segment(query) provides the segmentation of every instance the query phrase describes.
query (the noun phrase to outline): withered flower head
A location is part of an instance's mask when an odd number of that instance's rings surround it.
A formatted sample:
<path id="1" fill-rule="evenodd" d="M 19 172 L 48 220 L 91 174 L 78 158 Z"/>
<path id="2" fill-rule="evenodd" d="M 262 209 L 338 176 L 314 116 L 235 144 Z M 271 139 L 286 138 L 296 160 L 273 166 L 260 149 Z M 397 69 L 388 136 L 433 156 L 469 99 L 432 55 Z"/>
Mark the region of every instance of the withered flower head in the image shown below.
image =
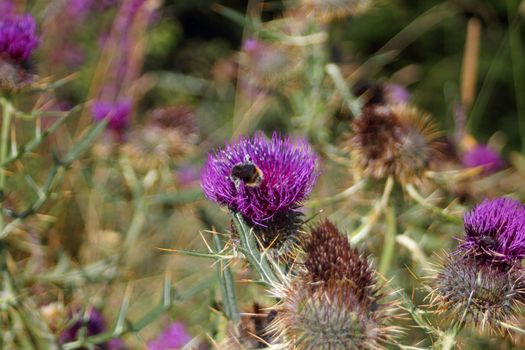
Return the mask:
<path id="1" fill-rule="evenodd" d="M 301 60 L 297 58 L 298 51 L 292 46 L 287 46 L 281 45 L 277 42 L 269 42 L 254 38 L 249 38 L 244 42 L 239 62 L 241 70 L 241 81 L 246 93 L 250 94 L 255 92 L 259 89 L 271 89 L 283 84 L 289 84 L 298 71 L 301 64 Z"/>
<path id="2" fill-rule="evenodd" d="M 392 305 L 384 301 L 385 295 L 381 292 L 367 259 L 350 246 L 347 240 L 332 223 L 325 221 L 313 231 L 304 246 L 306 255 L 303 269 L 284 286 L 276 289 L 275 294 L 282 299 L 276 307 L 276 316 L 269 328 L 269 332 L 275 335 L 279 344 L 287 349 L 302 350 L 332 350 L 383 349 L 385 344 L 395 335 L 397 329 L 389 325 L 393 315 Z"/>
<path id="3" fill-rule="evenodd" d="M 419 182 L 424 172 L 428 168 L 430 163 L 438 154 L 439 145 L 437 141 L 439 134 L 429 115 L 421 112 L 416 108 L 407 104 L 399 104 L 395 105 L 374 105 L 365 107 L 361 116 L 353 121 L 352 126 L 354 132 L 350 140 L 350 146 L 357 165 L 364 174 L 376 178 L 383 178 L 389 175 L 393 175 L 402 183 Z"/>
<path id="4" fill-rule="evenodd" d="M 322 23 L 324 23 L 350 16 L 360 15 L 371 7 L 372 1 L 370 0 L 302 0 L 299 6 L 302 12 L 306 16 L 315 19 Z"/>
<path id="5" fill-rule="evenodd" d="M 156 168 L 160 165 L 167 164 L 171 161 L 180 159 L 191 153 L 198 139 L 198 134 L 195 111 L 193 107 L 186 105 L 173 105 L 175 106 L 162 107 L 155 109 L 148 114 L 145 125 L 135 129 L 131 133 L 128 142 L 122 147 L 122 151 L 130 158 L 136 168 L 145 171 Z"/>
<path id="6" fill-rule="evenodd" d="M 487 328 L 491 331 L 503 331 L 500 322 L 513 323 L 517 314 L 517 310 L 521 306 L 525 291 L 523 287 L 524 280 L 522 268 L 517 264 L 506 264 L 490 263 L 476 258 L 461 251 L 456 251 L 448 256 L 434 280 L 434 289 L 430 295 L 432 304 L 436 309 L 438 313 L 445 313 L 456 322 L 469 323 L 482 329 Z"/>

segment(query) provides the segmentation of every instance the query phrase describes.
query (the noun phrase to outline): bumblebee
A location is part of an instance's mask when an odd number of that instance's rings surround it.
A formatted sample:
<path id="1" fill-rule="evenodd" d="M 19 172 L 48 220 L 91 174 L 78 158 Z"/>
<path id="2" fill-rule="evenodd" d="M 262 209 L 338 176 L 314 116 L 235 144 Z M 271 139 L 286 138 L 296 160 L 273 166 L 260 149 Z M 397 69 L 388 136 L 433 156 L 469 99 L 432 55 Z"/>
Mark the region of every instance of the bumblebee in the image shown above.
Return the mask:
<path id="1" fill-rule="evenodd" d="M 236 186 L 240 185 L 241 180 L 245 186 L 252 187 L 258 187 L 261 183 L 263 179 L 263 174 L 261 170 L 256 165 L 251 162 L 245 162 L 247 163 L 236 164 L 232 169 L 230 175 Z"/>

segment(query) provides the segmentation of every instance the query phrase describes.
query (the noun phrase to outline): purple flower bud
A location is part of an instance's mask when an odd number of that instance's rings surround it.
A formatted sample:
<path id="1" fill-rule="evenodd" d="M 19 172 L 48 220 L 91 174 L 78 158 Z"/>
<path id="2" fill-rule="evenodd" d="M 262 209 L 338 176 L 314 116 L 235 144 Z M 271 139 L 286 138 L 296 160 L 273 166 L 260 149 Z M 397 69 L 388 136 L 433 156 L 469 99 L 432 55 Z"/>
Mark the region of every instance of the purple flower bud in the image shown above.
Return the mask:
<path id="1" fill-rule="evenodd" d="M 255 224 L 263 225 L 277 215 L 288 211 L 297 209 L 301 202 L 307 198 L 313 187 L 318 175 L 316 155 L 308 143 L 302 139 L 294 140 L 288 137 L 283 138 L 275 133 L 269 141 L 262 132 L 258 132 L 251 138 L 241 137 L 221 150 L 209 155 L 201 174 L 201 185 L 207 198 L 240 213 Z"/>
<path id="2" fill-rule="evenodd" d="M 0 55 L 5 55 L 14 61 L 19 62 L 27 60 L 38 45 L 38 39 L 36 35 L 36 23 L 33 17 L 28 14 L 18 16 L 11 16 L 0 20 Z"/>
<path id="3" fill-rule="evenodd" d="M 492 260 L 513 261 L 525 258 L 525 208 L 519 201 L 508 198 L 498 198 L 493 200 L 485 200 L 466 214 L 464 220 L 465 234 L 464 241 L 460 246 L 461 251 L 471 252 L 482 257 Z"/>
<path id="4" fill-rule="evenodd" d="M 187 332 L 185 326 L 180 322 L 175 322 L 168 326 L 157 338 L 153 340 L 148 343 L 148 350 L 175 350 L 180 349 L 189 342 L 192 338 Z"/>
<path id="5" fill-rule="evenodd" d="M 108 128 L 112 130 L 119 133 L 123 132 L 129 124 L 130 120 L 132 105 L 131 101 L 128 99 L 123 99 L 113 102 L 115 103 L 99 100 L 95 102 L 92 108 L 92 113 L 94 121 L 100 121 L 109 118 Z"/>
<path id="6" fill-rule="evenodd" d="M 504 163 L 500 156 L 497 152 L 490 148 L 486 145 L 480 144 L 465 153 L 462 158 L 462 161 L 465 166 L 469 168 L 479 167 L 482 166 L 483 168 L 483 174 L 486 175 L 496 172 L 500 170 L 504 167 Z"/>

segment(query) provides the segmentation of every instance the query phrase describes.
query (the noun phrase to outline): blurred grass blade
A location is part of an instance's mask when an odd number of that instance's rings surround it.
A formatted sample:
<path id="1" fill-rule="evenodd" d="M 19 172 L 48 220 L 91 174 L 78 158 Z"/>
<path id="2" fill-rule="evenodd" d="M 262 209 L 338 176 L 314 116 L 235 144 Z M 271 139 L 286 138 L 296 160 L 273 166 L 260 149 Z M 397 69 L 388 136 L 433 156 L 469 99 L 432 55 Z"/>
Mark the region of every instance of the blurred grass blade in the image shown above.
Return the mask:
<path id="1" fill-rule="evenodd" d="M 103 120 L 92 125 L 92 126 L 89 130 L 73 148 L 66 154 L 62 160 L 62 163 L 68 165 L 75 160 L 93 144 L 98 136 L 104 131 L 108 123 L 108 118 Z"/>
<path id="2" fill-rule="evenodd" d="M 77 105 L 70 110 L 63 116 L 53 123 L 50 127 L 45 130 L 39 135 L 35 137 L 27 143 L 19 147 L 16 152 L 6 159 L 0 166 L 2 168 L 7 166 L 19 159 L 26 154 L 33 151 L 44 141 L 77 112 L 84 106 L 82 105 Z"/>

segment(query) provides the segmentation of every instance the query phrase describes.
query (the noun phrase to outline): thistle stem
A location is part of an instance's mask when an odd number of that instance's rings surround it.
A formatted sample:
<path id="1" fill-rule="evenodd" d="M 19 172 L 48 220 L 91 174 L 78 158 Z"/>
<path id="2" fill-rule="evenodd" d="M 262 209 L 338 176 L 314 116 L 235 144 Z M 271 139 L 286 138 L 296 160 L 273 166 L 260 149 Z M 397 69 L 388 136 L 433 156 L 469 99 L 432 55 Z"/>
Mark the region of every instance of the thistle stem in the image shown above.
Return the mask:
<path id="1" fill-rule="evenodd" d="M 388 206 L 385 211 L 386 211 L 387 230 L 386 230 L 380 263 L 378 271 L 383 275 L 387 274 L 392 261 L 395 245 L 397 232 L 396 225 L 395 210 L 392 206 Z"/>
<path id="2" fill-rule="evenodd" d="M 2 127 L 0 139 L 0 164 L 3 164 L 7 156 L 8 151 L 9 135 L 10 127 L 11 123 L 12 111 L 11 105 L 4 99 L 1 100 L 2 108 Z M 5 166 L 2 165 L 0 168 L 0 201 L 2 204 L 2 213 L 0 213 L 0 230 L 1 232 L 4 226 L 3 203 L 5 196 L 5 185 L 6 179 Z"/>
<path id="3" fill-rule="evenodd" d="M 269 285 L 273 285 L 279 282 L 279 278 L 275 274 L 265 254 L 261 254 L 252 228 L 247 225 L 240 213 L 232 213 L 232 215 L 235 227 L 240 237 L 242 251 L 252 267 L 260 276 L 263 282 Z M 273 268 L 278 268 L 275 264 Z"/>
<path id="4" fill-rule="evenodd" d="M 412 199 L 425 208 L 452 223 L 457 224 L 461 224 L 462 220 L 461 219 L 446 213 L 444 209 L 438 207 L 432 204 L 418 192 L 416 188 L 411 184 L 406 185 L 406 190 L 408 194 Z"/>
<path id="5" fill-rule="evenodd" d="M 232 273 L 230 267 L 225 264 L 223 260 L 219 260 L 217 263 L 217 272 L 219 277 L 220 285 L 221 292 L 225 310 L 226 316 L 236 324 L 240 322 L 240 317 L 239 310 L 237 305 L 235 289 Z M 218 255 L 224 248 L 223 243 L 220 236 L 216 234 L 213 237 L 215 249 Z"/>
<path id="6" fill-rule="evenodd" d="M 362 106 L 360 102 L 352 93 L 343 77 L 341 72 L 338 66 L 332 63 L 326 65 L 326 71 L 333 81 L 343 100 L 348 108 L 352 114 L 354 118 L 358 117 L 361 113 Z"/>

